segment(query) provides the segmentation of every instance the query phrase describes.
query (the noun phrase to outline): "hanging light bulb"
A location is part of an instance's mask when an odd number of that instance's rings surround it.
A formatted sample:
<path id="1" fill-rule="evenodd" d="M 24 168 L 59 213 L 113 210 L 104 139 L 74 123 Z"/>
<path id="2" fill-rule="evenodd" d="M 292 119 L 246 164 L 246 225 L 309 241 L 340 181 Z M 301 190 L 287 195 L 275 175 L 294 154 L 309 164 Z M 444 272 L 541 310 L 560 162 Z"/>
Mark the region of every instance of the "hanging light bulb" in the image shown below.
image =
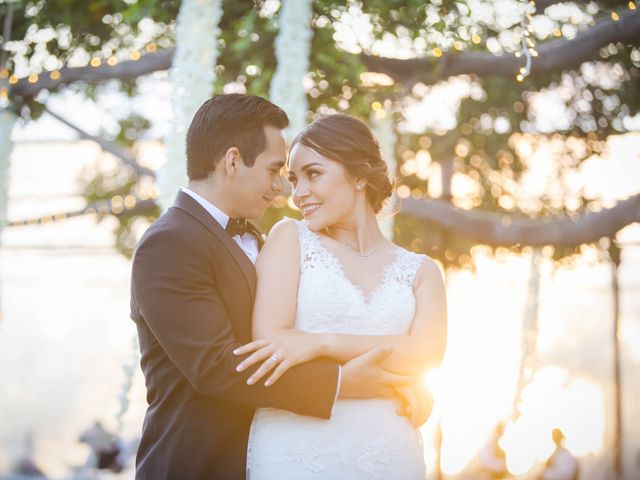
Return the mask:
<path id="1" fill-rule="evenodd" d="M 535 49 L 535 43 L 530 34 L 533 30 L 531 23 L 532 17 L 531 11 L 535 11 L 535 1 L 530 1 L 523 6 L 523 12 L 520 24 L 523 34 L 520 41 L 521 45 L 520 51 L 515 53 L 516 58 L 520 58 L 524 56 L 525 60 L 525 65 L 519 69 L 516 79 L 521 82 L 530 74 L 531 68 L 532 57 L 538 56 L 537 52 Z"/>

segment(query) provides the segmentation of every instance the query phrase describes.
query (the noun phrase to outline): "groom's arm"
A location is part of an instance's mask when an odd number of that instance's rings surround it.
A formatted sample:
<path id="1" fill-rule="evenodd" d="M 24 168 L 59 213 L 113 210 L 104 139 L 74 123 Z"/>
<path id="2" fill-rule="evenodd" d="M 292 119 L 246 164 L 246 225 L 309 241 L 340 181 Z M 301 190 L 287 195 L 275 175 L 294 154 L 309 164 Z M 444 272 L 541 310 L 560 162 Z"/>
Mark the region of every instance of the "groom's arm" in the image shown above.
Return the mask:
<path id="1" fill-rule="evenodd" d="M 234 369 L 242 358 L 233 354 L 233 350 L 240 346 L 232 334 L 231 323 L 206 262 L 205 246 L 197 244 L 195 240 L 185 246 L 185 232 L 159 229 L 145 238 L 137 250 L 132 266 L 132 299 L 140 315 L 167 356 L 198 393 L 254 407 L 274 407 L 305 415 L 329 418 L 338 386 L 339 363 L 326 359 L 319 359 L 294 367 L 273 386 L 246 385 L 251 370 L 239 374 Z"/>

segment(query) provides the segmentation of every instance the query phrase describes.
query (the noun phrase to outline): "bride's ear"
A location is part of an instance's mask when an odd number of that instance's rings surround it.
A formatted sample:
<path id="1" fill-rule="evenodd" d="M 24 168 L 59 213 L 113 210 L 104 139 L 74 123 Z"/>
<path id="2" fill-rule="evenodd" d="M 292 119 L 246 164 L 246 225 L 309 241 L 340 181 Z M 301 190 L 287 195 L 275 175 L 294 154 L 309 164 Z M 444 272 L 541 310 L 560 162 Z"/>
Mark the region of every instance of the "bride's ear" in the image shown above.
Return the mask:
<path id="1" fill-rule="evenodd" d="M 227 179 L 233 179 L 236 175 L 239 164 L 242 160 L 239 151 L 237 147 L 230 147 L 225 153 L 223 157 L 221 162 L 224 169 L 223 171 L 224 175 Z"/>
<path id="2" fill-rule="evenodd" d="M 366 179 L 358 178 L 356 180 L 355 187 L 357 191 L 363 191 L 365 188 L 368 182 Z"/>

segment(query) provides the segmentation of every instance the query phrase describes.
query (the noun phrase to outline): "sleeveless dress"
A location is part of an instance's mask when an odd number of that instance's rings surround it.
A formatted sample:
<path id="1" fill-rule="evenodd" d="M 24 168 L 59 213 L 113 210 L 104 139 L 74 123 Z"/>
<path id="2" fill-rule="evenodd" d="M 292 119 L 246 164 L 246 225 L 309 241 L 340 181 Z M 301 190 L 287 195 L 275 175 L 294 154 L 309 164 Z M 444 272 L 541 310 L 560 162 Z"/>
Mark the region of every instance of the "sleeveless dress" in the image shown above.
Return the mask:
<path id="1" fill-rule="evenodd" d="M 371 398 L 367 399 L 338 399 L 334 405 L 331 418 L 327 420 L 304 416 L 273 408 L 261 408 L 256 411 L 251 428 L 248 447 L 247 468 L 247 480 L 304 480 L 308 479 L 347 480 L 425 480 L 426 474 L 422 437 L 407 418 L 396 414 L 397 402 L 391 399 Z M 409 333 L 415 310 L 415 299 L 412 286 L 418 269 L 426 257 L 398 248 L 394 260 L 385 268 L 381 283 L 368 296 L 347 278 L 337 257 L 323 246 L 318 235 L 309 229 L 304 222 L 294 220 L 298 228 L 300 247 L 300 276 L 295 323 L 295 329 L 311 333 L 333 333 L 371 335 L 404 335 Z"/>

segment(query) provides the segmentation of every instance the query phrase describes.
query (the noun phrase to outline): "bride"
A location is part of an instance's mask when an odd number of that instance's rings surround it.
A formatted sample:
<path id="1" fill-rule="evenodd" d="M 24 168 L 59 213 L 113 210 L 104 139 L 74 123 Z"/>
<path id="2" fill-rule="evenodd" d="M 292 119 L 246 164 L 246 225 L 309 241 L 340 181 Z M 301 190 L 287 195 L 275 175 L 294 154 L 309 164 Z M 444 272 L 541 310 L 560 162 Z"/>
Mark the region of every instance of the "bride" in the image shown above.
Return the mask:
<path id="1" fill-rule="evenodd" d="M 239 371 L 260 365 L 249 379 L 250 384 L 261 380 L 269 387 L 291 367 L 318 357 L 330 357 L 343 363 L 376 347 L 385 346 L 392 351 L 381 364 L 386 370 L 414 376 L 440 363 L 446 343 L 446 302 L 442 276 L 437 266 L 430 258 L 402 249 L 385 238 L 378 227 L 376 216 L 393 190 L 376 140 L 365 123 L 341 114 L 324 117 L 313 123 L 294 140 L 289 158 L 289 179 L 294 186 L 293 200 L 304 216 L 304 222 L 286 219 L 274 226 L 257 260 L 258 286 L 253 318 L 253 342 L 238 349 L 236 354 L 253 353 L 238 366 Z M 249 480 L 312 479 L 424 479 L 426 475 L 421 435 L 407 417 L 396 415 L 396 403 L 391 395 L 362 399 L 349 398 L 349 392 L 340 390 L 330 420 L 320 420 L 270 408 L 258 409 L 253 420 L 249 442 L 247 471 Z"/>

